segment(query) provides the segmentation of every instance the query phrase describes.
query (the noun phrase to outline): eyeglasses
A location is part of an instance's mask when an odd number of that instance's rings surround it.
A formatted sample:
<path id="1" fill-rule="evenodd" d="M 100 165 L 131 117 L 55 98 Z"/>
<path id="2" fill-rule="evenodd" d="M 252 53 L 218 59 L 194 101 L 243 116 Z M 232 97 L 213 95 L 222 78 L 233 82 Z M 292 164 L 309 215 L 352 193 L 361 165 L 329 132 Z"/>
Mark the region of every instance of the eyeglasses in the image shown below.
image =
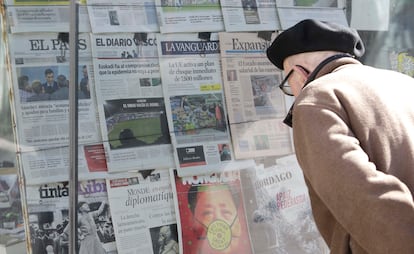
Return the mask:
<path id="1" fill-rule="evenodd" d="M 282 81 L 279 86 L 283 93 L 289 96 L 294 96 L 293 92 L 292 91 L 291 87 L 287 82 L 289 78 L 292 74 L 294 71 L 294 69 L 291 69 L 284 79 Z"/>

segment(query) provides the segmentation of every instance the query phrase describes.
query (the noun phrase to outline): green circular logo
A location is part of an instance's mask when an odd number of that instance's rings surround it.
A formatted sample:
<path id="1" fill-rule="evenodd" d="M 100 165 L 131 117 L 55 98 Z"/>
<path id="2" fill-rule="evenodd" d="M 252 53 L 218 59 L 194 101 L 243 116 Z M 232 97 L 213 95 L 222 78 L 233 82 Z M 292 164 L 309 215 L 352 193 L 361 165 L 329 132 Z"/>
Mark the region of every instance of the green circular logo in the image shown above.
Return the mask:
<path id="1" fill-rule="evenodd" d="M 230 227 L 225 221 L 221 220 L 218 220 L 214 221 L 209 225 L 207 233 L 207 237 L 210 247 L 216 250 L 223 250 L 227 248 L 230 245 L 232 237 L 231 233 L 231 229 Z"/>

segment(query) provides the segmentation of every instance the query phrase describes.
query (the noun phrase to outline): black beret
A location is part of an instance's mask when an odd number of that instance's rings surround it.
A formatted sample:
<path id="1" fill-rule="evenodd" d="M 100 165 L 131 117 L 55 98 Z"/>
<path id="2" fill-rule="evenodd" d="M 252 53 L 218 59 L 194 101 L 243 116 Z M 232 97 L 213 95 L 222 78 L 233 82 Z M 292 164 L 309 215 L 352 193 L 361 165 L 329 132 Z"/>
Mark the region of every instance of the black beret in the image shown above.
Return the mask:
<path id="1" fill-rule="evenodd" d="M 356 30 L 348 27 L 337 24 L 314 20 L 310 19 L 306 19 L 287 29 L 277 36 L 271 45 L 267 50 L 267 57 L 274 65 L 280 69 L 283 69 L 283 62 L 285 58 L 295 54 L 316 51 L 325 51 L 329 50 L 347 53 L 359 58 L 364 54 L 365 50 L 364 45 Z"/>

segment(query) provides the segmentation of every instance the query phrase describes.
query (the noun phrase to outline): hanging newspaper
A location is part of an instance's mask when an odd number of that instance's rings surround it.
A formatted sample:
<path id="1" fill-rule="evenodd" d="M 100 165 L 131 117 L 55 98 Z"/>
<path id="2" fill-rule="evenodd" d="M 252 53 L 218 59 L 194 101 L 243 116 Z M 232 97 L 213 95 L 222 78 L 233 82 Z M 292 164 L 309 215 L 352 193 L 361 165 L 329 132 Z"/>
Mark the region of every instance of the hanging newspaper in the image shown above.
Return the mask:
<path id="1" fill-rule="evenodd" d="M 127 254 L 152 253 L 156 254 L 163 253 L 178 253 L 177 225 L 176 222 L 173 198 L 173 194 L 168 170 L 156 170 L 149 173 L 136 173 L 126 178 L 122 178 L 107 180 L 108 191 L 108 195 L 112 213 L 117 247 L 120 254 Z"/>
<path id="2" fill-rule="evenodd" d="M 155 0 L 136 1 L 137 0 L 119 0 L 115 1 L 103 0 L 88 0 L 88 11 L 91 24 L 92 33 L 121 32 L 159 32 L 159 27 L 156 14 Z"/>
<path id="3" fill-rule="evenodd" d="M 0 245 L 10 243 L 16 242 L 23 241 L 25 237 L 21 199 L 18 177 L 17 174 L 0 174 L 0 240 Z"/>
<path id="4" fill-rule="evenodd" d="M 175 169 L 170 169 L 173 186 L 175 208 L 177 212 L 177 219 L 178 225 L 180 253 L 184 254 L 207 253 L 238 253 L 249 254 L 253 253 L 248 231 L 247 226 L 244 207 L 241 190 L 239 171 L 228 171 L 214 174 L 183 177 L 179 177 Z"/>
<path id="5" fill-rule="evenodd" d="M 22 152 L 19 156 L 25 178 L 26 184 L 39 184 L 58 181 L 67 181 L 69 178 L 69 172 L 70 162 L 69 157 L 70 151 L 68 146 L 57 147 L 33 151 Z M 108 176 L 107 167 L 104 149 L 102 143 L 98 144 L 90 144 L 78 146 L 78 171 L 79 179 L 84 180 L 98 178 L 105 178 Z"/>
<path id="6" fill-rule="evenodd" d="M 221 5 L 225 27 L 225 31 L 229 32 L 244 31 L 271 31 L 280 30 L 279 20 L 277 16 L 276 5 L 275 0 L 241 0 L 236 1 L 232 0 L 221 0 Z"/>
<path id="7" fill-rule="evenodd" d="M 109 172 L 154 168 L 165 168 L 174 167 L 174 162 L 164 102 L 155 34 L 114 33 L 116 34 L 93 34 L 92 38 L 97 100 L 100 123 Z"/>
<path id="8" fill-rule="evenodd" d="M 266 58 L 265 51 L 272 41 L 257 37 L 257 33 L 219 33 L 222 64 L 222 69 L 224 80 L 224 86 L 234 149 L 236 158 L 239 159 L 252 158 L 262 156 L 278 156 L 292 153 L 293 150 L 289 130 L 283 123 L 282 120 L 287 112 L 285 103 L 284 96 L 277 86 L 282 79 L 281 72 Z M 271 37 L 274 38 L 275 34 Z"/>
<path id="9" fill-rule="evenodd" d="M 276 0 L 276 7 L 280 21 L 282 29 L 284 30 L 294 25 L 298 22 L 305 19 L 314 19 L 327 21 L 337 23 L 348 26 L 346 15 L 344 10 L 345 6 L 344 0 L 319 0 L 305 1 L 283 0 Z"/>
<path id="10" fill-rule="evenodd" d="M 26 34 L 10 34 L 10 47 L 12 63 L 14 109 L 15 113 L 18 150 L 21 154 L 22 164 L 26 178 L 28 184 L 47 182 L 64 181 L 68 180 L 69 142 L 69 86 L 76 85 L 78 94 L 79 126 L 79 150 L 90 149 L 82 146 L 100 145 L 101 139 L 98 124 L 93 79 L 88 77 L 93 69 L 89 34 L 80 34 L 78 46 L 79 52 L 79 73 L 83 73 L 76 82 L 69 81 L 69 48 L 68 44 L 59 40 L 57 33 L 28 33 Z M 84 154 L 87 159 L 88 155 L 83 151 L 80 157 Z M 98 171 L 106 170 L 101 167 Z"/>
<path id="11" fill-rule="evenodd" d="M 36 1 L 18 0 L 5 0 L 7 12 L 7 21 L 12 33 L 35 32 L 69 32 L 70 22 L 70 8 L 68 0 L 58 0 L 48 1 L 40 0 Z M 79 8 L 79 32 L 90 32 L 91 30 L 87 9 L 85 5 L 80 5 Z"/>
<path id="12" fill-rule="evenodd" d="M 223 17 L 221 12 L 221 8 L 219 0 L 200 0 L 196 1 L 174 0 L 155 0 L 158 20 L 161 33 L 172 33 L 195 32 L 213 32 L 224 31 Z"/>
<path id="13" fill-rule="evenodd" d="M 246 208 L 247 221 L 253 246 L 255 253 L 306 253 L 311 254 L 315 253 L 326 254 L 330 252 L 315 225 L 313 218 L 307 189 L 301 169 L 297 163 L 294 154 L 277 160 L 274 166 L 267 168 L 259 167 L 245 170 L 241 172 L 241 180 L 243 188 L 243 195 Z"/>
<path id="14" fill-rule="evenodd" d="M 224 169 L 234 169 L 250 165 L 245 161 L 235 161 L 232 153 L 229 130 L 227 121 L 220 67 L 218 33 L 212 33 L 208 41 L 198 39 L 196 33 L 167 35 L 158 34 L 157 40 L 159 49 L 161 72 L 170 132 L 174 149 L 174 153 L 177 169 L 180 176 L 218 172 Z"/>
<path id="15" fill-rule="evenodd" d="M 26 186 L 27 215 L 27 219 L 26 223 L 29 229 L 27 237 L 29 247 L 32 254 L 57 253 L 68 253 L 68 245 L 70 231 L 69 226 L 69 186 L 67 182 L 58 182 L 41 185 Z M 79 253 L 107 253 L 116 254 L 115 236 L 110 209 L 108 203 L 108 198 L 105 180 L 92 180 L 84 181 L 79 183 L 78 197 L 78 225 Z"/>

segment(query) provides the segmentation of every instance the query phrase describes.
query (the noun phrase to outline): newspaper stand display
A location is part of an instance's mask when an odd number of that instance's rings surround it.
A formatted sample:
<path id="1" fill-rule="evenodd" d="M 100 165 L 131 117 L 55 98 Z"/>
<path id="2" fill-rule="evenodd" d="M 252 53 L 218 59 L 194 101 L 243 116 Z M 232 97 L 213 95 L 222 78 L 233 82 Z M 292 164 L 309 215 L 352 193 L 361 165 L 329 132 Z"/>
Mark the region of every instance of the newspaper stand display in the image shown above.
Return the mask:
<path id="1" fill-rule="evenodd" d="M 412 48 L 400 30 L 409 30 L 401 20 L 409 16 L 400 14 L 413 4 L 394 0 L 323 0 L 303 1 L 281 0 L 123 0 L 119 1 L 99 0 L 1 0 L 0 5 L 0 84 L 0 113 L 5 114 L 5 103 L 10 106 L 11 119 L 0 121 L 0 252 L 20 249 L 25 239 L 25 253 L 109 253 L 113 254 L 162 253 L 237 253 L 329 253 L 314 223 L 306 185 L 294 155 L 291 132 L 281 122 L 292 102 L 276 88 L 283 75 L 266 58 L 265 50 L 279 33 L 305 17 L 342 23 L 357 29 L 367 44 L 376 50 L 366 57 L 367 63 L 399 71 L 414 76 Z M 389 31 L 390 38 L 383 37 L 384 45 L 378 42 L 377 31 Z M 366 16 L 363 10 L 372 6 L 376 10 Z M 230 202 L 220 204 L 227 197 Z"/>

